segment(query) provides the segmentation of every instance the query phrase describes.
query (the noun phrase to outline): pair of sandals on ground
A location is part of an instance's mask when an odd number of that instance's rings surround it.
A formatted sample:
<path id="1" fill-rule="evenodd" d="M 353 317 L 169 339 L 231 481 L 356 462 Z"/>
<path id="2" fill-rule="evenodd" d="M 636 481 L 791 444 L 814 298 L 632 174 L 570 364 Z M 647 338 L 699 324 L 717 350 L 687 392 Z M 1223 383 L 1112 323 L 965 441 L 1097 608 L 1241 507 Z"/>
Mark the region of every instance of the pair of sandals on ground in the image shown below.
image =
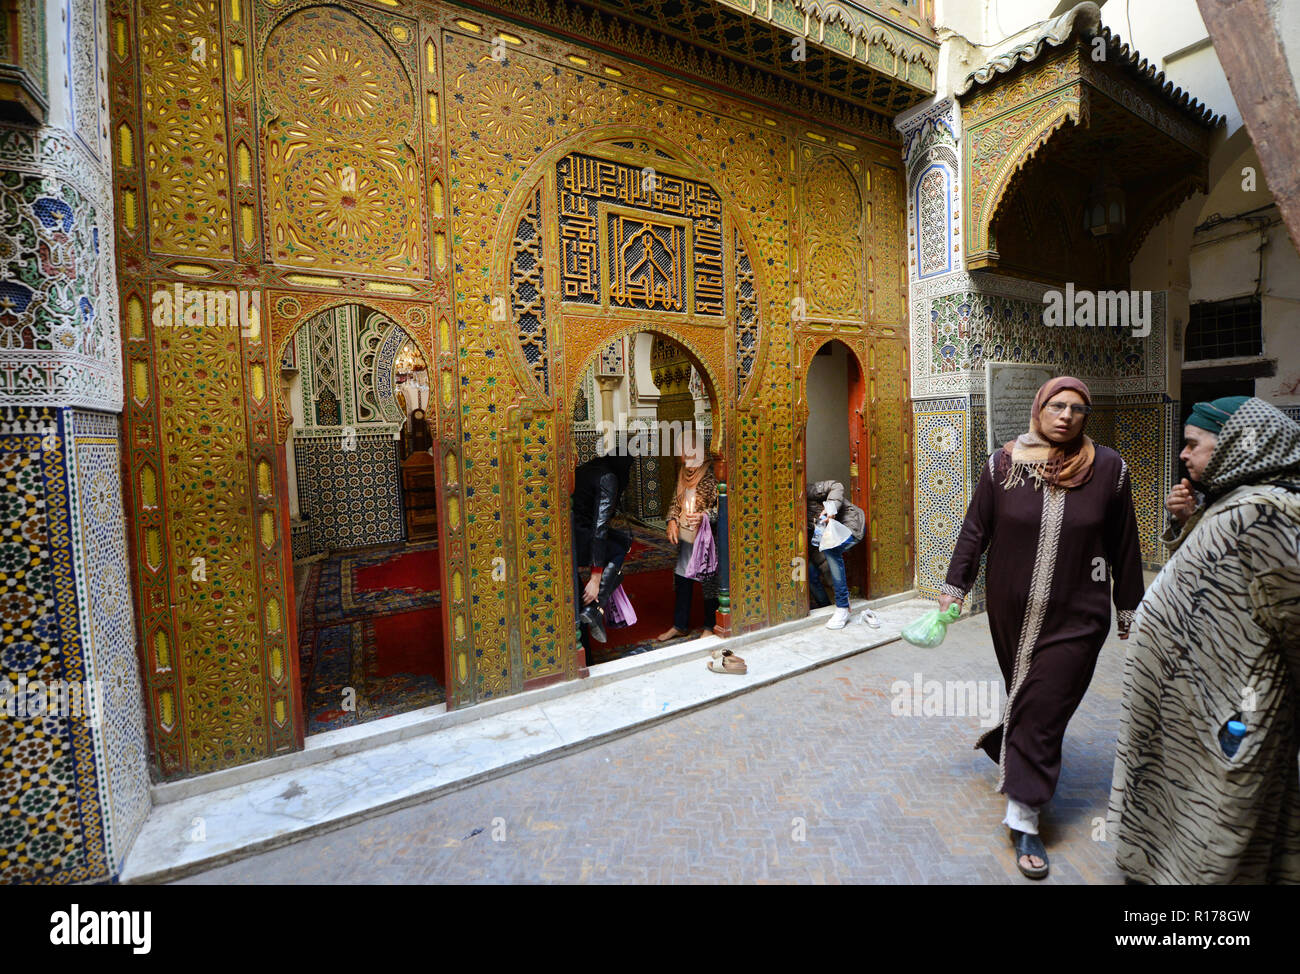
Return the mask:
<path id="1" fill-rule="evenodd" d="M 747 665 L 744 660 L 729 649 L 715 648 L 711 654 L 711 658 L 706 665 L 709 670 L 716 673 L 740 675 L 747 673 Z M 879 620 L 873 611 L 865 609 L 861 620 L 873 628 L 880 628 Z M 842 624 L 833 628 L 843 628 Z"/>

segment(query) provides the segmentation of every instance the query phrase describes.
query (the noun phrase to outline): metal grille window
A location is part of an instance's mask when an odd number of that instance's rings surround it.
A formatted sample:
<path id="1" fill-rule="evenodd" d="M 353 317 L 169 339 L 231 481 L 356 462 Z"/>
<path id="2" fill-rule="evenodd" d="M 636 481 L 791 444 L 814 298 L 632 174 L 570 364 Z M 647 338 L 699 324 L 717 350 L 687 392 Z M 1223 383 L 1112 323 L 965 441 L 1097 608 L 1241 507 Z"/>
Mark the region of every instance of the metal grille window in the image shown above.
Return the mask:
<path id="1" fill-rule="evenodd" d="M 1262 323 L 1260 298 L 1251 296 L 1214 302 L 1195 303 L 1191 307 L 1189 325 L 1187 331 L 1185 361 L 1191 361 L 1256 356 L 1262 355 Z"/>

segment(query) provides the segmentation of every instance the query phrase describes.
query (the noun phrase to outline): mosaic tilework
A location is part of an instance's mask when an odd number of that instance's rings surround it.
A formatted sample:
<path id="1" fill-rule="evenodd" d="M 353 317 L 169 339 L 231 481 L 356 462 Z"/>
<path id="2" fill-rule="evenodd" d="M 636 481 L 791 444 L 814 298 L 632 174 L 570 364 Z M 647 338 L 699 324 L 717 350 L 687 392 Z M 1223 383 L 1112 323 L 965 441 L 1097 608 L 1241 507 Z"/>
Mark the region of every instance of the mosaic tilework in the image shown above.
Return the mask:
<path id="1" fill-rule="evenodd" d="M 16 688 L 20 681 L 66 681 L 78 686 L 88 679 L 78 599 L 67 451 L 67 415 L 53 409 L 8 410 L 0 423 L 0 476 L 4 480 L 0 512 L 0 678 Z M 86 716 L 4 716 L 0 716 L 0 883 L 73 882 L 106 878 L 111 872 L 100 793 L 101 787 L 92 723 Z"/>
<path id="2" fill-rule="evenodd" d="M 968 439 L 969 407 L 965 399 L 931 401 L 914 403 L 914 425 L 916 440 L 916 543 L 917 585 L 923 593 L 937 596 L 939 584 L 943 582 L 970 496 L 967 467 L 968 452 L 972 457 L 982 451 L 982 445 Z"/>
<path id="3" fill-rule="evenodd" d="M 1166 455 L 1172 451 L 1172 433 L 1160 402 L 1165 386 L 1165 293 L 1153 294 L 1151 332 L 1145 339 L 1109 328 L 1047 328 L 1042 322 L 1044 284 L 963 269 L 961 180 L 948 180 L 953 199 L 946 211 L 940 206 L 938 173 L 962 173 L 961 117 L 950 101 L 944 101 L 902 123 L 909 190 L 909 220 L 912 394 L 916 416 L 918 584 L 923 592 L 937 596 L 965 509 L 987 456 L 984 361 L 1042 362 L 1088 381 L 1097 407 L 1088 428 L 1095 441 L 1121 449 L 1132 468 L 1144 559 L 1154 562 L 1164 558 L 1157 541 L 1158 500 L 1169 477 Z M 944 492 L 941 488 L 949 470 L 933 440 L 944 427 L 964 437 L 963 491 Z M 968 605 L 983 605 L 983 573 L 967 601 Z M 948 236 L 951 263 L 940 258 L 937 240 Z"/>
<path id="4" fill-rule="evenodd" d="M 388 434 L 359 434 L 355 435 L 355 450 L 345 450 L 342 438 L 335 436 L 294 439 L 293 446 L 299 486 L 301 516 L 311 524 L 312 551 L 363 546 L 404 540 L 405 528 L 401 505 L 397 442 Z"/>
<path id="5" fill-rule="evenodd" d="M 81 611 L 86 644 L 91 648 L 92 678 L 102 686 L 102 721 L 96 729 L 96 759 L 101 775 L 106 822 L 106 846 L 113 871 L 119 870 L 150 808 L 148 760 L 142 687 L 135 647 L 135 633 L 120 474 L 120 439 L 118 418 L 112 414 L 73 412 L 73 446 L 75 453 L 75 524 L 78 578 L 81 583 Z"/>
<path id="6" fill-rule="evenodd" d="M 984 381 L 983 363 L 987 360 L 1046 362 L 1086 380 L 1095 396 L 1162 393 L 1165 388 L 1165 346 L 1167 299 L 1165 292 L 1153 292 L 1151 333 L 1142 339 L 1113 328 L 1049 328 L 1042 323 L 1044 285 L 981 273 L 969 274 L 960 271 L 912 284 L 912 384 L 915 398 L 933 398 L 982 392 Z"/>
<path id="7" fill-rule="evenodd" d="M 961 227 L 962 215 L 958 133 L 960 125 L 960 114 L 951 100 L 946 99 L 901 125 L 905 138 L 904 157 L 907 170 L 909 241 L 909 278 L 914 281 L 946 274 L 961 265 Z"/>
<path id="8" fill-rule="evenodd" d="M 1181 440 L 1174 428 L 1178 415 L 1178 403 L 1166 396 L 1121 397 L 1114 407 L 1114 435 L 1112 445 L 1128 462 L 1143 562 L 1149 568 L 1159 567 L 1166 559 L 1166 553 L 1160 541 L 1165 519 L 1163 501 L 1173 483 L 1175 466 L 1174 454 Z"/>
<path id="9" fill-rule="evenodd" d="M 311 535 L 311 523 L 300 519 L 292 521 L 290 526 L 292 550 L 295 560 L 314 554 Z"/>

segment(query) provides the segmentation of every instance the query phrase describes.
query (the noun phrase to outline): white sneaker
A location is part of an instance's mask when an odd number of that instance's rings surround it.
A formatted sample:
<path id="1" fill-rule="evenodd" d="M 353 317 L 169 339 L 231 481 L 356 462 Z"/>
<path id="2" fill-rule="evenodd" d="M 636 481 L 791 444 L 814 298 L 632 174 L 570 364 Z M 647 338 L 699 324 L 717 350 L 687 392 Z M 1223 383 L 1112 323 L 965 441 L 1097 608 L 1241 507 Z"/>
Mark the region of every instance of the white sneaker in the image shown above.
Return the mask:
<path id="1" fill-rule="evenodd" d="M 850 615 L 849 609 L 837 607 L 832 615 L 825 628 L 835 630 L 841 629 L 845 627 L 849 619 Z"/>
<path id="2" fill-rule="evenodd" d="M 860 616 L 860 622 L 876 630 L 881 627 L 880 621 L 876 614 L 871 609 L 865 609 Z"/>

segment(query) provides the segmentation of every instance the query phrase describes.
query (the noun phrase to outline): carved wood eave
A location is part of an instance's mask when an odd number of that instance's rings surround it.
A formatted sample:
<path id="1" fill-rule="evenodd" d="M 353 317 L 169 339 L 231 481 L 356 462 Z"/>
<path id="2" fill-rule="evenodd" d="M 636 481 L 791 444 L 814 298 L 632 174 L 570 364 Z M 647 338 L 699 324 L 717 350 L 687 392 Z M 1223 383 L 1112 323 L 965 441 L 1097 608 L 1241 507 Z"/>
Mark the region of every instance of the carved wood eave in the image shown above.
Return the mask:
<path id="1" fill-rule="evenodd" d="M 1036 267 L 1032 253 L 1009 254 L 999 249 L 999 225 L 1020 195 L 1033 192 L 1035 180 L 1067 180 L 1080 203 L 1103 163 L 1126 192 L 1128 230 L 1105 242 L 1104 278 L 1127 278 L 1127 265 L 1151 229 L 1194 192 L 1207 187 L 1209 143 L 1219 122 L 1154 89 L 1121 58 L 1093 61 L 1094 42 L 1080 35 L 1033 60 L 992 75 L 959 96 L 963 116 L 966 260 L 967 269 L 1000 270 L 1039 280 L 1060 280 L 1061 270 Z"/>
<path id="2" fill-rule="evenodd" d="M 0 34 L 0 120 L 22 124 L 45 124 L 48 108 L 46 81 L 47 67 L 44 4 L 26 0 L 0 0 L 0 20 L 4 21 Z"/>
<path id="3" fill-rule="evenodd" d="M 472 0 L 468 5 L 569 39 L 576 39 L 626 59 L 719 85 L 729 91 L 825 121 L 831 117 L 889 141 L 895 138 L 887 119 L 934 95 L 939 46 L 932 27 L 922 20 L 915 25 L 871 8 L 874 0 L 846 3 L 773 4 L 768 0 L 686 0 L 670 3 L 654 0 Z"/>
<path id="4" fill-rule="evenodd" d="M 24 124 L 41 124 L 45 122 L 47 106 L 39 90 L 24 74 L 18 73 L 0 72 L 0 120 L 16 122 Z"/>

